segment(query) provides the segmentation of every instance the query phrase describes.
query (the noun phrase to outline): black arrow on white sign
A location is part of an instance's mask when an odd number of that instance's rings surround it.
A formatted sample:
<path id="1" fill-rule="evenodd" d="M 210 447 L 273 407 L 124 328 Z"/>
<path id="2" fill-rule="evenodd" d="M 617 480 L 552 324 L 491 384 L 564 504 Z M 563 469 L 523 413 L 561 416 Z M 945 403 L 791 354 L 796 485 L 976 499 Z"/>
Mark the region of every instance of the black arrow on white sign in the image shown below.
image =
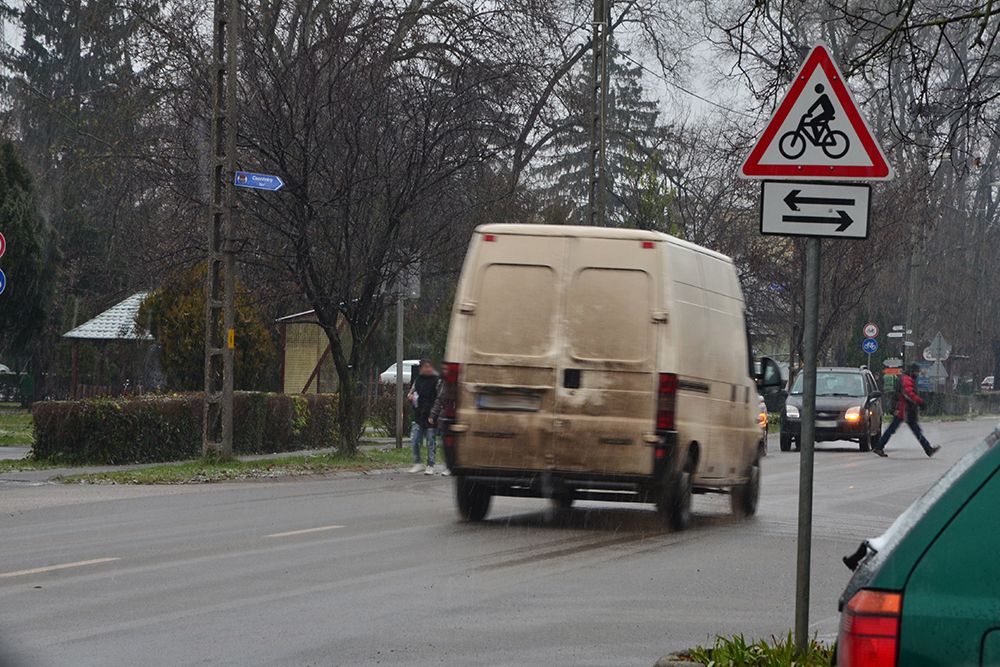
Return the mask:
<path id="1" fill-rule="evenodd" d="M 796 189 L 790 191 L 783 200 L 792 211 L 799 211 L 798 205 L 813 204 L 835 206 L 855 206 L 855 200 L 851 199 L 820 197 L 805 197 L 801 196 L 801 190 Z"/>
<path id="2" fill-rule="evenodd" d="M 820 224 L 835 224 L 839 225 L 835 231 L 841 232 L 847 229 L 854 221 L 846 211 L 837 210 L 837 217 L 810 216 L 808 215 L 784 215 L 781 219 L 785 222 L 807 223 Z"/>

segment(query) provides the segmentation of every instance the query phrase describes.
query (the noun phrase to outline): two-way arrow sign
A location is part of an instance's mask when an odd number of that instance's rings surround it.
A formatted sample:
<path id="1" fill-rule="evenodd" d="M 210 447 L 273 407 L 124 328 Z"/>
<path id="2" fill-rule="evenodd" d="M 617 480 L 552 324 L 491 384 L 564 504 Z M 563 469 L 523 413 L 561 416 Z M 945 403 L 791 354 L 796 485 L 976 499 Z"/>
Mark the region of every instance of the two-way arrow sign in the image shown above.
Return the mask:
<path id="1" fill-rule="evenodd" d="M 762 234 L 817 236 L 839 238 L 866 238 L 870 205 L 870 185 L 765 181 L 762 185 L 761 230 Z"/>

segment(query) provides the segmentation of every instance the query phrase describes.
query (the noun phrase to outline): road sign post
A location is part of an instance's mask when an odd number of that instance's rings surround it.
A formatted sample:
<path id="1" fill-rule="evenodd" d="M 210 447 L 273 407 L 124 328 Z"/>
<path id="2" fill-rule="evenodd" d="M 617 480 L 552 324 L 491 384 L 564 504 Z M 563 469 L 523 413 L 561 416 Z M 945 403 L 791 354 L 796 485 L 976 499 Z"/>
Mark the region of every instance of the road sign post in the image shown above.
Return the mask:
<path id="1" fill-rule="evenodd" d="M 820 237 L 866 239 L 871 201 L 869 185 L 850 183 L 827 183 L 823 181 L 855 181 L 890 180 L 894 173 L 844 82 L 844 78 L 823 44 L 813 47 L 764 131 L 741 166 L 740 177 L 763 180 L 761 202 L 761 233 L 807 237 L 805 268 L 805 299 L 803 341 L 804 371 L 802 412 L 795 620 L 795 642 L 798 653 L 804 653 L 808 644 L 808 632 L 815 426 L 815 398 L 819 296 Z"/>
<path id="2" fill-rule="evenodd" d="M 864 340 L 862 344 L 862 350 L 867 354 L 868 360 L 867 367 L 871 369 L 871 357 L 879 348 L 878 341 L 870 337 Z M 866 326 L 865 331 L 867 332 L 870 330 Z"/>
<path id="3" fill-rule="evenodd" d="M 818 237 L 807 240 L 803 342 L 804 363 L 803 398 L 801 426 L 796 587 L 795 628 L 796 645 L 800 651 L 804 650 L 808 641 L 811 559 L 812 514 L 813 494 L 815 425 L 817 342 L 819 299 L 819 275 L 821 256 L 821 241 Z"/>
<path id="4" fill-rule="evenodd" d="M 397 289 L 396 300 L 396 389 L 395 395 L 396 401 L 395 448 L 401 450 L 403 438 L 404 406 L 403 371 L 404 341 L 404 311 L 405 297 L 402 290 Z"/>
<path id="5" fill-rule="evenodd" d="M 395 445 L 397 449 L 402 449 L 404 416 L 404 392 L 402 379 L 403 375 L 404 347 L 404 329 L 405 299 L 420 299 L 420 262 L 411 262 L 400 269 L 394 288 L 396 300 L 396 412 Z M 411 382 L 415 379 L 411 375 Z"/>

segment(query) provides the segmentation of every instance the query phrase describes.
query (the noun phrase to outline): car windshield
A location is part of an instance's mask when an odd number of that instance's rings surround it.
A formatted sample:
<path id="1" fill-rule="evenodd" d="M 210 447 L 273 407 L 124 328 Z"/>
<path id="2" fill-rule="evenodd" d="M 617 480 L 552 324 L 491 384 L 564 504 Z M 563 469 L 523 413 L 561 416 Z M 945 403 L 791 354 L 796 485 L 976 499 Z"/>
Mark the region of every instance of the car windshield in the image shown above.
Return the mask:
<path id="1" fill-rule="evenodd" d="M 862 376 L 858 372 L 828 371 L 817 371 L 817 379 L 816 392 L 817 396 L 831 396 L 862 397 L 866 396 L 865 386 Z M 802 388 L 804 375 L 800 374 L 796 379 L 791 390 L 792 394 L 803 394 Z"/>

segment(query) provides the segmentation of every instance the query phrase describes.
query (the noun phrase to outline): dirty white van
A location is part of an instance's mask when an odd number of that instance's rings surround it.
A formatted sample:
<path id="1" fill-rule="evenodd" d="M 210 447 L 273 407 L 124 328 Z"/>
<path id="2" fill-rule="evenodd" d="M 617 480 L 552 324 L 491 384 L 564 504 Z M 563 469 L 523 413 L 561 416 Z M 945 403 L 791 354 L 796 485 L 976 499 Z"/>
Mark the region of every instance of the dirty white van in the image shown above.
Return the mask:
<path id="1" fill-rule="evenodd" d="M 657 232 L 606 228 L 538 225 L 488 225 L 477 228 L 469 247 L 456 295 L 447 344 L 441 425 L 447 464 L 455 476 L 457 503 L 461 515 L 470 521 L 485 518 L 493 495 L 544 497 L 565 508 L 577 499 L 654 503 L 672 527 L 683 530 L 689 523 L 692 492 L 729 492 L 735 513 L 754 514 L 760 487 L 761 438 L 757 422 L 758 390 L 753 379 L 742 293 L 731 259 L 717 253 Z M 778 371 L 771 360 L 764 360 L 765 372 L 772 376 Z"/>

